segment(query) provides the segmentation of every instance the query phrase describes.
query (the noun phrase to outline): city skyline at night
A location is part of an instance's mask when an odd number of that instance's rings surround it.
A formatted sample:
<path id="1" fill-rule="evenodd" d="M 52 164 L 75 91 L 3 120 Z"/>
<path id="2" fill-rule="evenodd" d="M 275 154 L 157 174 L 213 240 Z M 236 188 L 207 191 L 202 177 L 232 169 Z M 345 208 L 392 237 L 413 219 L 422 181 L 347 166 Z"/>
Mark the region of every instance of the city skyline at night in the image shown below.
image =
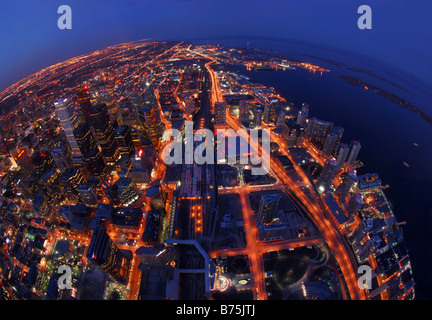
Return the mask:
<path id="1" fill-rule="evenodd" d="M 424 13 L 429 5 L 414 8 L 404 2 L 365 4 L 332 0 L 325 4 L 312 0 L 308 4 L 278 1 L 170 1 L 110 1 L 83 6 L 72 0 L 64 5 L 34 2 L 23 7 L 21 16 L 15 11 L 21 2 L 0 5 L 7 12 L 28 22 L 0 31 L 5 37 L 0 54 L 0 145 L 0 300 L 168 300 L 183 302 L 165 312 L 180 315 L 262 315 L 265 307 L 252 301 L 309 300 L 431 300 L 432 278 L 427 267 L 432 258 L 430 237 L 431 191 L 432 124 L 430 62 L 430 42 L 424 39 L 429 22 Z M 215 303 L 216 308 L 198 307 L 188 301 Z M 25 31 L 35 21 L 42 22 L 36 28 Z"/>
<path id="2" fill-rule="evenodd" d="M 1 79 L 0 88 L 4 88 L 22 78 L 47 66 L 78 55 L 119 43 L 147 38 L 157 41 L 208 41 L 224 39 L 242 39 L 242 46 L 246 47 L 248 41 L 252 47 L 264 43 L 271 50 L 274 42 L 287 43 L 292 47 L 306 48 L 310 54 L 315 54 L 323 48 L 341 56 L 354 56 L 358 59 L 376 60 L 374 66 L 381 66 L 380 71 L 387 72 L 394 67 L 399 70 L 391 74 L 400 80 L 423 85 L 425 92 L 431 91 L 432 81 L 428 68 L 432 47 L 425 34 L 430 26 L 429 15 L 432 4 L 426 0 L 417 0 L 416 5 L 404 0 L 393 1 L 391 5 L 384 0 L 370 4 L 373 10 L 373 29 L 360 31 L 357 26 L 358 8 L 366 3 L 359 0 L 348 2 L 333 0 L 324 2 L 315 0 L 288 2 L 283 0 L 261 1 L 246 1 L 213 0 L 204 2 L 197 0 L 176 1 L 172 0 L 156 1 L 114 0 L 109 2 L 98 0 L 82 6 L 79 0 L 72 0 L 67 3 L 73 10 L 73 26 L 71 30 L 58 30 L 57 25 L 59 4 L 54 1 L 31 1 L 20 0 L 1 4 L 3 16 L 0 36 L 3 40 L 0 55 L 0 70 L 10 75 Z"/>
<path id="3" fill-rule="evenodd" d="M 26 93 L 21 100 L 30 105 L 20 117 L 21 106 L 9 112 L 27 121 L 33 139 L 27 149 L 49 153 L 51 148 L 66 147 L 70 161 L 55 168 L 54 161 L 40 163 L 31 155 L 31 167 L 20 163 L 18 168 L 8 167 L 20 176 L 21 169 L 40 169 L 22 181 L 23 200 L 35 210 L 29 224 L 44 230 L 46 247 L 59 241 L 70 241 L 77 237 L 91 243 L 86 254 L 76 264 L 84 267 L 82 277 L 94 268 L 126 287 L 128 300 L 146 296 L 145 275 L 156 267 L 135 252 L 154 246 L 153 260 L 169 248 L 177 253 L 163 266 L 164 274 L 159 280 L 177 288 L 173 297 L 159 287 L 161 298 L 178 299 L 193 299 L 247 296 L 251 299 L 388 299 L 414 299 L 414 286 L 409 258 L 399 225 L 382 190 L 383 186 L 378 175 L 357 175 L 356 170 L 365 165 L 357 159 L 362 145 L 354 139 L 346 149 L 342 141 L 343 129 L 332 122 L 312 117 L 313 109 L 304 102 L 300 109 L 285 99 L 273 88 L 256 83 L 236 70 L 293 70 L 322 75 L 332 71 L 321 66 L 280 57 L 272 52 L 227 48 L 217 45 L 196 46 L 185 42 L 143 42 L 121 44 L 55 65 L 51 72 L 42 71 L 12 91 Z M 358 286 L 358 268 L 365 265 L 375 271 L 374 284 L 362 291 Z M 36 138 L 42 133 L 46 120 L 58 122 L 48 145 Z M 174 163 L 163 156 L 166 148 L 175 143 L 186 150 Z M 304 274 L 300 283 L 295 278 L 285 284 L 280 277 L 294 267 Z M 33 91 L 29 86 L 50 86 L 60 80 L 78 87 L 63 84 L 48 92 L 41 87 Z M 53 184 L 60 182 L 59 189 L 50 189 L 46 184 L 34 186 L 41 177 Z M 265 162 L 269 162 L 267 171 L 257 175 L 253 169 Z M 83 297 L 77 281 L 70 294 L 74 298 Z M 214 116 L 216 107 L 226 114 L 215 123 Z M 230 266 L 230 260 L 244 266 L 237 273 Z M 242 211 L 232 211 L 225 205 L 227 200 Z M 153 108 L 153 116 L 146 118 L 139 114 Z M 192 275 L 201 279 L 197 284 L 188 285 Z M 288 296 L 280 288 L 288 284 L 292 293 Z M 43 262 L 54 258 L 42 250 Z M 195 150 L 195 158 L 189 159 L 188 148 Z M 52 230 L 64 230 L 60 240 Z M 306 287 L 320 291 L 308 296 Z M 161 130 L 154 130 L 158 117 Z M 326 276 L 313 275 L 318 271 L 325 272 Z M 14 233 L 12 225 L 4 233 Z M 224 237 L 234 237 L 229 245 Z M 210 162 L 205 158 L 211 148 Z M 43 264 L 38 266 L 39 272 L 44 272 Z M 46 91 L 45 97 L 36 93 Z"/>

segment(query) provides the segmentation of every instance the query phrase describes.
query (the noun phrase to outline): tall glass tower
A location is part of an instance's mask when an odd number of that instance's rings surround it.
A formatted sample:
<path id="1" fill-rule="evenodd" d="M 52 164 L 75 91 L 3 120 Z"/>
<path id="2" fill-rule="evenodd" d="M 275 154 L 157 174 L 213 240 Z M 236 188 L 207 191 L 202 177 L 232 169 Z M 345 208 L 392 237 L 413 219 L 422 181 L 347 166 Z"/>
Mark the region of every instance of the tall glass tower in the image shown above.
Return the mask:
<path id="1" fill-rule="evenodd" d="M 96 134 L 96 138 L 102 150 L 102 154 L 108 164 L 111 163 L 113 164 L 119 157 L 119 152 L 117 142 L 115 139 L 114 134 L 115 130 L 111 123 L 106 104 L 102 103 L 92 107 L 90 114 L 91 125 L 92 125 L 94 129 Z"/>
<path id="2" fill-rule="evenodd" d="M 125 282 L 127 279 L 130 262 L 110 238 L 104 229 L 99 225 L 95 230 L 87 252 L 87 258 L 93 263 L 104 271 L 117 281 L 121 282 Z"/>
<path id="3" fill-rule="evenodd" d="M 74 102 L 72 101 L 70 97 L 66 97 L 61 99 L 53 103 L 56 109 L 57 115 L 60 121 L 64 131 L 72 152 L 74 156 L 82 156 L 81 151 L 77 142 L 74 135 L 74 129 L 76 129 L 80 123 L 80 116 L 78 112 L 75 108 Z"/>

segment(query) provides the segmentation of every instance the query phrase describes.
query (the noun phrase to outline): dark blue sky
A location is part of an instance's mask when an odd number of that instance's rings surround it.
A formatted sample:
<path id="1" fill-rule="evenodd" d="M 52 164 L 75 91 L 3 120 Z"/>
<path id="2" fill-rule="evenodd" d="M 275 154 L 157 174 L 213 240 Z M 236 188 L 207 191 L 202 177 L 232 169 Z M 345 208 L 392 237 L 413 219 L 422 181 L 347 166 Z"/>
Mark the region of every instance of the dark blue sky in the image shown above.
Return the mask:
<path id="1" fill-rule="evenodd" d="M 288 40 L 298 40 L 370 57 L 432 86 L 432 22 L 431 17 L 432 1 L 428 0 L 250 0 L 90 0 L 14 0 L 0 2 L 0 90 L 29 74 L 55 63 L 80 54 L 118 43 L 147 38 L 158 40 L 183 40 L 221 38 L 237 36 L 251 39 L 251 47 L 255 38 L 272 38 Z M 357 26 L 357 8 L 363 4 L 371 5 L 373 12 L 373 30 L 359 30 Z M 57 25 L 57 7 L 67 3 L 72 9 L 72 30 L 58 30 Z"/>

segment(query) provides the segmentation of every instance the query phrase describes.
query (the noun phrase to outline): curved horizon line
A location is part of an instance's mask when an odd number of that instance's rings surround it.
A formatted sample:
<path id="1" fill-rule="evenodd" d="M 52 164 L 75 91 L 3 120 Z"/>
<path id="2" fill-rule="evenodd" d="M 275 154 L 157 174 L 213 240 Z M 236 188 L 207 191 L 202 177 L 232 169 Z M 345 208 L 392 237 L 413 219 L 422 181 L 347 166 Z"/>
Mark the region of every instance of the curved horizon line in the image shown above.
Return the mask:
<path id="1" fill-rule="evenodd" d="M 54 65 L 82 55 L 88 54 L 96 51 L 105 49 L 114 46 L 128 43 L 132 43 L 141 41 L 146 42 L 168 42 L 172 41 L 185 42 L 206 41 L 223 40 L 249 40 L 268 41 L 286 43 L 284 44 L 294 43 L 305 47 L 322 49 L 326 51 L 340 54 L 354 58 L 358 58 L 369 59 L 370 62 L 376 62 L 392 68 L 396 69 L 401 73 L 411 78 L 410 80 L 415 82 L 421 89 L 432 93 L 432 85 L 413 74 L 399 69 L 396 66 L 390 65 L 382 61 L 378 58 L 355 52 L 342 48 L 329 46 L 324 44 L 295 39 L 256 35 L 250 36 L 237 34 L 239 35 L 222 35 L 206 37 L 197 37 L 181 39 L 174 38 L 172 39 L 164 39 L 156 37 L 142 38 L 110 44 L 101 48 L 87 50 L 83 50 L 80 54 L 71 56 L 65 59 L 51 63 L 36 71 L 32 72 L 8 85 L 0 89 L 0 95 L 5 91 L 17 83 L 36 73 L 41 71 Z M 289 52 L 291 51 L 284 50 L 272 49 L 272 50 L 280 52 Z M 392 75 L 394 76 L 402 78 L 406 81 L 408 80 L 401 75 Z M 270 49 L 266 48 L 252 47 L 255 49 Z M 291 52 L 292 53 L 303 54 L 300 52 Z M 321 58 L 329 58 L 325 57 L 315 56 Z M 389 71 L 385 71 L 390 75 L 391 75 Z"/>

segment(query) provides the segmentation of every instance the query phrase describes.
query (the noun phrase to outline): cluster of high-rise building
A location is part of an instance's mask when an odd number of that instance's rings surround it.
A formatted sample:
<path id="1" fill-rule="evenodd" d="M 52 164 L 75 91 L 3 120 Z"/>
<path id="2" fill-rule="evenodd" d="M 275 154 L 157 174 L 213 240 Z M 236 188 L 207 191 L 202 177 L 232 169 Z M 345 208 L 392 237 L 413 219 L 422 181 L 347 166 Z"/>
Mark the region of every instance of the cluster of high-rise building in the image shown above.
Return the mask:
<path id="1" fill-rule="evenodd" d="M 348 240 L 352 247 L 357 259 L 360 264 L 368 263 L 373 269 L 374 278 L 372 287 L 369 291 L 370 299 L 383 298 L 395 300 L 410 299 L 414 298 L 414 284 L 411 266 L 407 248 L 403 238 L 402 230 L 394 215 L 392 207 L 384 192 L 381 180 L 377 173 L 358 175 L 356 181 L 351 190 L 351 199 L 357 199 L 353 212 L 358 213 L 359 221 L 355 228 L 347 234 Z"/>
<path id="2" fill-rule="evenodd" d="M 234 50 L 210 46 L 192 47 L 183 43 L 137 43 L 113 47 L 59 64 L 59 79 L 54 75 L 56 70 L 37 74 L 35 80 L 41 87 L 30 87 L 16 107 L 0 119 L 0 192 L 0 299 L 100 299 L 116 288 L 128 299 L 201 299 L 215 293 L 215 281 L 223 282 L 223 277 L 217 279 L 211 254 L 220 250 L 212 241 L 227 236 L 231 227 L 236 231 L 234 244 L 247 243 L 241 252 L 254 251 L 238 260 L 238 269 L 250 273 L 237 275 L 235 286 L 258 298 L 260 272 L 257 243 L 283 240 L 300 242 L 303 237 L 317 241 L 318 232 L 301 207 L 283 192 L 272 190 L 277 180 L 271 173 L 258 178 L 250 175 L 251 164 L 164 164 L 160 157 L 162 149 L 169 143 L 164 136 L 165 129 L 175 128 L 185 137 L 185 122 L 192 119 L 194 132 L 205 128 L 213 130 L 215 126 L 228 127 L 236 115 L 239 127 L 247 129 L 271 129 L 277 141 L 272 141 L 272 153 L 290 175 L 294 171 L 292 161 L 280 154 L 280 150 L 297 152 L 298 165 L 305 171 L 310 183 L 296 176 L 296 183 L 303 189 L 316 188 L 319 198 L 328 205 L 358 264 L 369 264 L 374 269 L 374 287 L 367 292 L 369 298 L 405 299 L 414 294 L 409 260 L 400 229 L 377 174 L 358 175 L 360 143 L 352 140 L 349 144 L 342 142 L 344 129 L 329 122 L 309 116 L 309 105 L 303 104 L 300 109 L 280 96 L 275 89 L 253 82 L 247 77 L 225 70 L 216 72 L 224 102 L 212 100 L 212 77 L 209 68 L 210 56 L 220 63 L 243 66 L 273 68 L 291 66 L 285 59 L 275 58 L 260 64 L 264 56 L 257 53 L 247 57 Z M 243 196 L 239 212 L 221 213 L 220 193 L 229 193 L 229 188 L 234 188 L 233 194 Z M 256 197 L 253 216 L 249 221 L 245 212 L 252 212 L 246 199 L 244 185 L 270 189 Z M 60 291 L 56 282 L 61 278 L 60 265 L 72 268 L 72 289 Z M 223 166 L 234 182 L 226 191 L 220 175 Z M 199 141 L 187 141 L 184 137 L 182 148 L 199 145 Z M 222 236 L 215 234 L 222 216 Z M 248 143 L 243 139 L 235 139 L 236 146 Z M 258 238 L 249 238 L 256 225 Z M 233 157 L 236 163 L 241 155 L 237 152 Z M 247 145 L 244 150 L 251 154 L 251 147 Z M 247 278 L 259 274 L 255 280 Z M 317 66 L 303 65 L 305 69 Z"/>
<path id="3" fill-rule="evenodd" d="M 343 128 L 335 126 L 332 122 L 321 120 L 313 117 L 306 119 L 308 112 L 308 107 L 304 105 L 297 115 L 297 124 L 305 125 L 304 138 L 293 147 L 306 147 L 320 158 L 323 163 L 320 174 L 316 178 L 311 177 L 319 194 L 334 215 L 334 219 L 350 245 L 359 265 L 369 265 L 373 270 L 373 286 L 368 290 L 367 295 L 369 299 L 414 299 L 414 285 L 411 267 L 409 260 L 408 251 L 404 242 L 400 225 L 396 220 L 390 203 L 385 195 L 381 180 L 376 173 L 358 175 L 357 171 L 363 166 L 358 157 L 361 146 L 359 141 L 355 140 L 347 144 L 342 141 Z"/>
<path id="4" fill-rule="evenodd" d="M 19 285 L 18 292 L 1 291 L 2 298 L 44 298 L 51 299 L 78 298 L 86 295 L 87 277 L 97 276 L 102 281 L 98 284 L 103 287 L 106 279 L 127 285 L 127 281 L 137 277 L 138 265 L 131 265 L 133 249 L 146 243 L 150 245 L 160 241 L 165 209 L 159 176 L 157 159 L 162 135 L 165 127 L 155 90 L 164 78 L 148 79 L 133 90 L 125 87 L 115 88 L 113 79 L 124 75 L 111 73 L 109 64 L 104 74 L 57 94 L 57 98 L 41 96 L 29 100 L 27 113 L 18 114 L 20 122 L 30 124 L 29 130 L 12 130 L 6 136 L 12 141 L 2 146 L 2 151 L 11 155 L 2 161 L 3 178 L 2 190 L 10 189 L 11 197 L 1 203 L 7 205 L 9 213 L 2 209 L 1 226 L 2 253 L 1 278 Z M 67 296 L 56 287 L 59 276 L 56 267 L 61 262 L 74 270 L 73 287 Z M 59 257 L 54 257 L 52 248 L 58 239 L 63 239 L 66 248 Z M 26 250 L 30 253 L 19 256 L 19 260 L 11 260 L 16 254 L 10 250 L 9 242 L 17 251 Z M 25 286 L 21 286 L 21 278 L 25 278 L 29 268 L 32 274 Z M 70 250 L 72 244 L 78 244 L 79 255 Z M 134 283 L 134 293 L 139 296 L 140 283 Z M 34 230 L 30 239 L 23 236 L 30 230 Z M 39 278 L 47 283 L 41 287 Z M 158 71 L 163 76 L 164 68 Z M 31 123 L 30 115 L 36 119 Z"/>

